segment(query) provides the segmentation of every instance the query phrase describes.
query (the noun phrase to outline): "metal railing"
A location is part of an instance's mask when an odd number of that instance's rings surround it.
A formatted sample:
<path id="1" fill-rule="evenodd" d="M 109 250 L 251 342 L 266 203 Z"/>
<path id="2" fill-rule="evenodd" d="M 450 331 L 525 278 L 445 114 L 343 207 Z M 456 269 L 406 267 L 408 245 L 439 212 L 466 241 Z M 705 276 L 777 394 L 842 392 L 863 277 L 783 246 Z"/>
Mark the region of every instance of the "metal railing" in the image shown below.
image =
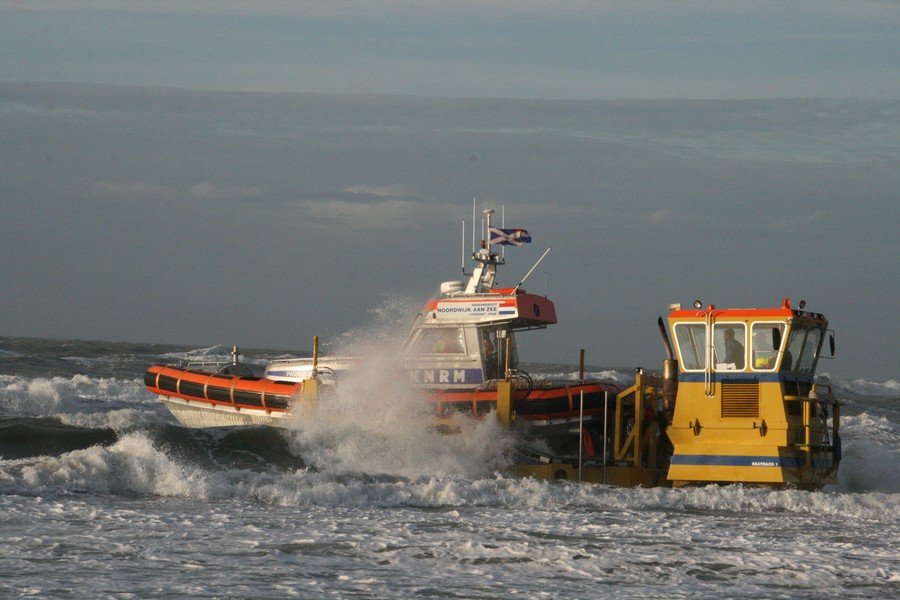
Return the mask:
<path id="1" fill-rule="evenodd" d="M 618 462 L 629 462 L 633 467 L 656 466 L 657 439 L 659 432 L 656 417 L 645 423 L 644 417 L 647 408 L 651 408 L 655 417 L 657 410 L 657 405 L 661 399 L 662 381 L 660 377 L 639 372 L 635 375 L 635 384 L 619 393 L 616 397 L 613 449 L 613 461 Z M 632 422 L 629 429 L 626 423 L 628 409 L 631 409 Z"/>

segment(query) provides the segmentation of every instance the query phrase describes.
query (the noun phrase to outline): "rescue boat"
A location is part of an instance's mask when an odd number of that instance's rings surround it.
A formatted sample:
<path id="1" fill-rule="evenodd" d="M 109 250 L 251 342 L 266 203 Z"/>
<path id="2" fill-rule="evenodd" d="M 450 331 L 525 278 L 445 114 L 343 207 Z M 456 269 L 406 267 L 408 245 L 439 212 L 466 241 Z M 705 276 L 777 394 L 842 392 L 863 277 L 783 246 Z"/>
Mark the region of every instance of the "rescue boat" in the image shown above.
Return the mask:
<path id="1" fill-rule="evenodd" d="M 237 359 L 237 348 L 233 348 L 233 363 L 223 365 L 218 363 L 192 364 L 181 366 L 152 365 L 145 374 L 144 381 L 147 388 L 158 396 L 177 419 L 185 426 L 195 428 L 234 426 L 253 424 L 274 425 L 288 413 L 289 408 L 302 389 L 301 382 L 272 380 L 255 376 L 249 368 L 244 369 Z M 236 368 L 246 371 L 243 375 L 235 374 Z"/>
<path id="2" fill-rule="evenodd" d="M 438 296 L 425 303 L 399 351 L 404 357 L 402 373 L 433 407 L 436 426 L 443 426 L 459 413 L 480 417 L 496 409 L 498 380 L 511 376 L 518 384 L 513 400 L 516 416 L 533 427 L 569 428 L 577 421 L 582 424 L 596 420 L 603 409 L 603 400 L 616 395 L 622 387 L 610 381 L 564 381 L 536 380 L 520 368 L 516 342 L 518 332 L 543 329 L 558 322 L 553 302 L 544 296 L 527 293 L 520 285 L 509 288 L 495 287 L 498 266 L 505 264 L 505 255 L 495 252 L 495 246 L 524 244 L 531 240 L 526 230 L 497 228 L 492 226 L 492 209 L 484 212 L 484 230 L 490 233 L 472 253 L 475 265 L 467 280 L 443 282 Z M 201 428 L 255 424 L 278 425 L 309 397 L 337 385 L 364 359 L 351 356 L 319 356 L 316 344 L 313 357 L 272 360 L 261 374 L 240 362 L 236 347 L 230 362 L 150 366 L 145 375 L 146 388 L 155 393 L 184 426 Z"/>
<path id="3" fill-rule="evenodd" d="M 543 329 L 558 322 L 553 302 L 546 298 L 520 289 L 546 252 L 515 288 L 495 287 L 497 269 L 506 259 L 492 247 L 531 241 L 526 231 L 491 227 L 491 211 L 485 211 L 486 230 L 491 233 L 472 254 L 475 265 L 467 280 L 441 283 L 440 295 L 424 304 L 399 352 L 405 357 L 402 373 L 433 408 L 435 427 L 450 428 L 459 413 L 481 417 L 493 412 L 502 426 L 517 430 L 521 442 L 512 471 L 518 475 L 632 486 L 734 484 L 817 489 L 835 481 L 841 457 L 840 406 L 829 384 L 814 375 L 826 348 L 834 356 L 834 337 L 824 316 L 784 298 L 779 306 L 767 308 L 721 308 L 696 301 L 692 310 L 670 304 L 667 327 L 660 315 L 658 322 L 666 353 L 660 374 L 637 368 L 634 385 L 624 389 L 613 382 L 584 380 L 560 381 L 534 379 L 520 368 L 515 338 L 520 332 Z M 280 425 L 292 414 L 302 419 L 363 360 L 352 356 L 319 356 L 317 339 L 311 357 L 270 361 L 261 374 L 242 364 L 235 347 L 231 362 L 150 366 L 144 381 L 182 424 L 194 428 L 253 424 Z"/>

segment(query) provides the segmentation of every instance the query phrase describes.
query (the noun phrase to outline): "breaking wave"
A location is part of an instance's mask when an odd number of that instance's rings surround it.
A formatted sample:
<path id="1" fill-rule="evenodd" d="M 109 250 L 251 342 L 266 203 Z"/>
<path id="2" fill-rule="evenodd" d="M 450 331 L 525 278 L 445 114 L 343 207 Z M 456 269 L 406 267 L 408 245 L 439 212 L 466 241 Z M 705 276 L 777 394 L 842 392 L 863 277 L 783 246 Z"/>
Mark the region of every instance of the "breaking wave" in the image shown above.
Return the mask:
<path id="1" fill-rule="evenodd" d="M 842 417 L 843 458 L 838 473 L 839 490 L 849 492 L 873 492 L 900 493 L 900 426 L 883 416 L 874 416 L 867 413 L 856 415 L 847 415 Z"/>
<path id="2" fill-rule="evenodd" d="M 900 398 L 900 381 L 892 379 L 884 381 L 874 381 L 860 378 L 851 380 L 837 379 L 832 379 L 833 383 L 842 389 L 850 393 L 865 396 L 893 397 Z"/>
<path id="3" fill-rule="evenodd" d="M 767 513 L 778 511 L 821 517 L 890 520 L 900 519 L 900 495 L 876 492 L 861 494 L 806 492 L 791 490 L 773 491 L 736 486 L 675 489 L 626 489 L 503 477 L 498 474 L 484 478 L 424 477 L 411 478 L 357 474 L 338 474 L 302 467 L 298 468 L 257 470 L 196 464 L 162 448 L 145 433 L 132 433 L 107 446 L 98 445 L 53 456 L 44 456 L 0 462 L 0 492 L 28 495 L 66 495 L 86 492 L 185 498 L 206 501 L 237 499 L 281 506 L 462 508 L 469 507 L 495 507 L 551 511 L 663 510 L 744 513 Z"/>
<path id="4" fill-rule="evenodd" d="M 0 415 L 35 417 L 56 417 L 66 424 L 85 427 L 107 427 L 117 430 L 131 428 L 166 418 L 158 403 L 149 396 L 141 380 L 124 380 L 116 378 L 91 378 L 84 375 L 75 375 L 71 377 L 32 378 L 0 374 Z"/>
<path id="5" fill-rule="evenodd" d="M 397 350 L 402 345 L 396 334 L 397 328 L 387 326 L 371 331 L 361 331 L 352 337 L 352 351 L 359 359 L 358 367 L 341 380 L 341 385 L 322 394 L 315 413 L 296 411 L 288 423 L 292 448 L 318 467 L 331 472 L 388 474 L 406 477 L 441 476 L 481 477 L 507 466 L 515 441 L 511 435 L 501 430 L 493 419 L 477 421 L 461 418 L 454 424 L 459 433 L 447 436 L 431 429 L 433 413 L 429 404 L 422 401 L 421 393 L 404 375 L 402 358 Z"/>
<path id="6" fill-rule="evenodd" d="M 160 412 L 139 381 L 95 380 L 85 377 L 34 379 L 5 376 L 0 377 L 0 410 L 17 416 L 0 417 L 0 493 L 45 496 L 91 493 L 185 498 L 203 501 L 237 500 L 282 506 L 455 508 L 480 507 L 560 511 L 641 510 L 747 512 L 765 513 L 775 511 L 840 518 L 900 519 L 900 431 L 897 424 L 883 416 L 866 413 L 843 416 L 844 453 L 838 485 L 816 493 L 791 490 L 773 491 L 734 486 L 675 489 L 624 489 L 512 478 L 501 475 L 515 441 L 490 420 L 460 422 L 460 434 L 447 436 L 426 429 L 427 418 L 410 393 L 385 374 L 383 363 L 372 363 L 371 372 L 344 386 L 344 395 L 323 398 L 320 419 L 311 426 L 293 429 L 257 427 L 192 430 L 175 425 L 167 414 Z"/>
<path id="7" fill-rule="evenodd" d="M 212 345 L 214 346 L 204 347 L 181 351 L 160 354 L 158 357 L 164 360 L 187 361 L 197 361 L 208 360 L 213 361 L 230 359 L 231 355 L 231 348 L 220 345 Z"/>
<path id="8" fill-rule="evenodd" d="M 667 511 L 782 512 L 843 518 L 895 519 L 900 516 L 900 428 L 880 404 L 850 400 L 842 420 L 844 454 L 837 485 L 818 493 L 748 489 L 740 486 L 634 490 L 509 478 L 502 475 L 516 441 L 491 420 L 458 422 L 460 434 L 447 436 L 428 429 L 430 414 L 410 385 L 396 375 L 396 354 L 385 350 L 396 311 L 384 309 L 385 327 L 373 334 L 349 336 L 358 355 L 367 357 L 359 371 L 341 385 L 339 393 L 323 396 L 316 421 L 286 429 L 252 427 L 202 431 L 180 428 L 137 378 L 117 377 L 0 375 L 0 493 L 45 496 L 91 493 L 175 497 L 199 500 L 237 500 L 282 506 L 416 507 L 450 509 L 489 507 L 554 511 L 663 510 Z M 218 356 L 225 348 L 214 346 L 176 354 L 190 358 Z M 628 372 L 612 370 L 587 373 L 592 377 L 627 382 Z M 543 375 L 575 378 L 574 372 L 559 365 Z"/>

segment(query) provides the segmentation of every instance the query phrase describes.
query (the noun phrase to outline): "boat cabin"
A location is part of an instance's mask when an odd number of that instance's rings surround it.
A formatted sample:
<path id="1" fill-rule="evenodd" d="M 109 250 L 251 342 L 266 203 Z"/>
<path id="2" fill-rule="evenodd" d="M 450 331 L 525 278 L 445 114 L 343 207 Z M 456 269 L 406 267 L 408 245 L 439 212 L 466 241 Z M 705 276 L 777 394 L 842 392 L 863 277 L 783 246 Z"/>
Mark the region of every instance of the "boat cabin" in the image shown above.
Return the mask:
<path id="1" fill-rule="evenodd" d="M 540 329 L 557 322 L 554 304 L 546 297 L 526 293 L 521 287 L 522 283 L 512 288 L 495 287 L 498 266 L 505 264 L 504 255 L 493 252 L 493 246 L 504 243 L 493 238 L 482 240 L 481 247 L 471 254 L 475 264 L 467 279 L 441 283 L 439 296 L 427 302 L 417 317 L 400 351 L 403 357 L 404 368 L 413 384 L 429 389 L 461 390 L 474 388 L 488 381 L 503 378 L 507 368 L 515 371 L 518 361 L 515 333 L 523 330 Z M 267 367 L 266 378 L 290 381 L 302 381 L 314 376 L 313 358 L 274 360 Z M 353 357 L 325 356 L 319 358 L 315 375 L 326 384 L 334 383 L 341 375 L 355 367 L 359 360 Z M 503 235 L 503 239 L 522 238 L 526 230 L 504 230 L 491 227 L 492 210 L 484 210 L 486 229 Z"/>
<path id="2" fill-rule="evenodd" d="M 411 381 L 426 387 L 433 385 L 451 389 L 477 386 L 486 381 L 504 377 L 506 366 L 514 370 L 518 363 L 515 335 L 517 331 L 543 328 L 556 322 L 555 308 L 549 299 L 512 288 L 495 288 L 485 292 L 456 291 L 456 283 L 461 288 L 463 282 L 451 282 L 442 285 L 442 296 L 428 302 L 417 318 L 405 345 Z"/>
<path id="3" fill-rule="evenodd" d="M 515 331 L 543 328 L 557 322 L 553 303 L 547 298 L 527 293 L 520 288 L 522 283 L 512 288 L 495 287 L 497 268 L 506 262 L 504 256 L 493 252 L 493 243 L 503 243 L 492 238 L 490 242 L 483 238 L 480 249 L 472 253 L 475 265 L 467 280 L 441 283 L 439 297 L 428 302 L 418 316 L 405 345 L 410 377 L 414 384 L 445 389 L 464 389 L 480 385 L 487 381 L 504 377 L 507 368 L 514 371 L 518 363 Z M 506 236 L 510 231 L 493 229 L 491 225 L 492 210 L 485 210 L 486 229 Z"/>

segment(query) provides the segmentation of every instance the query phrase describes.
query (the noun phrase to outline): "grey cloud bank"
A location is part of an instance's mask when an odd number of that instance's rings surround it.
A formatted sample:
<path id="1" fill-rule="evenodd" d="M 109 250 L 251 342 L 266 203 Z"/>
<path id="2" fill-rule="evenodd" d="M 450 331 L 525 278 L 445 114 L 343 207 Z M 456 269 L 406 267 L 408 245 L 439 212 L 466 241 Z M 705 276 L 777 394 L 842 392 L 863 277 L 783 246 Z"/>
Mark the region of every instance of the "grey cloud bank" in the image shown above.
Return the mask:
<path id="1" fill-rule="evenodd" d="M 749 3 L 694 1 L 444 3 L 440 2 L 138 2 L 111 0 L 83 2 L 0 2 L 0 80 L 42 80 L 234 90 L 538 98 L 692 98 L 853 97 L 890 98 L 900 97 L 900 57 L 896 33 L 900 27 L 900 11 L 894 1 Z"/>
<path id="2" fill-rule="evenodd" d="M 535 360 L 576 361 L 578 347 L 586 347 L 591 364 L 656 366 L 661 355 L 654 319 L 668 302 L 702 300 L 720 305 L 773 305 L 786 295 L 828 315 L 838 332 L 838 359 L 823 369 L 843 376 L 898 377 L 898 218 L 900 103 L 892 100 L 594 101 L 467 99 L 218 92 L 161 88 L 0 82 L 0 207 L 3 211 L 0 316 L 1 335 L 246 345 L 306 349 L 313 334 L 331 339 L 372 319 L 371 310 L 398 302 L 413 306 L 459 272 L 459 219 L 471 213 L 471 196 L 507 206 L 510 224 L 531 229 L 533 246 L 509 251 L 504 284 L 516 283 L 548 244 L 554 249 L 526 287 L 556 301 L 561 325 L 523 340 L 523 354 Z"/>

